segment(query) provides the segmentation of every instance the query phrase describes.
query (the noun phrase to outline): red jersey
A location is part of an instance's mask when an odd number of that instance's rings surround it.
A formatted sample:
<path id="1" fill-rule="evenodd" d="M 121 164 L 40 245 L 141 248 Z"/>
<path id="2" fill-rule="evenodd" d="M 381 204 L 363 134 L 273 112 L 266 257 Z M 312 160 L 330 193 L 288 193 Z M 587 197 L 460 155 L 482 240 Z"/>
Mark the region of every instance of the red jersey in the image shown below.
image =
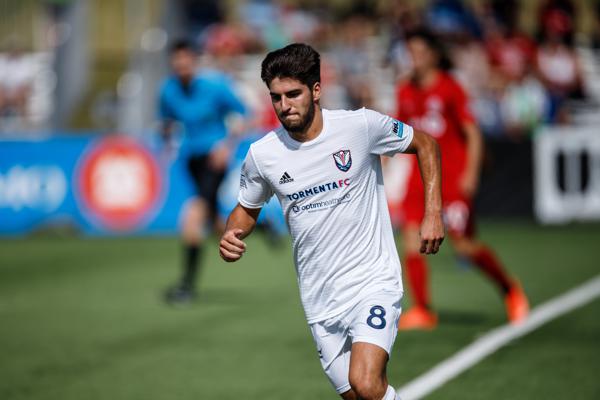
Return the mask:
<path id="1" fill-rule="evenodd" d="M 469 109 L 467 96 L 458 82 L 447 73 L 439 72 L 433 84 L 426 88 L 419 87 L 411 81 L 399 85 L 397 92 L 397 118 L 407 123 L 417 129 L 427 133 L 438 141 L 442 156 L 441 163 L 442 169 L 442 189 L 445 194 L 458 194 L 458 182 L 466 166 L 466 143 L 462 128 L 463 124 L 473 122 L 474 118 Z M 410 185 L 417 179 L 419 184 L 421 180 L 415 157 Z"/>

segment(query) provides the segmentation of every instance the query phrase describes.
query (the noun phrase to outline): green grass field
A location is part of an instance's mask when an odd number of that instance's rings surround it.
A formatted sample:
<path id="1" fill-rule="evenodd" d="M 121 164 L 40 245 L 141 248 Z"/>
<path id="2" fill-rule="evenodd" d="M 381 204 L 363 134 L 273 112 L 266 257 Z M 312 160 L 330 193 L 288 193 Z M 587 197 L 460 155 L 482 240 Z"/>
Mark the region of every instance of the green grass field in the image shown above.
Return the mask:
<path id="1" fill-rule="evenodd" d="M 209 244 L 198 303 L 190 307 L 173 309 L 160 302 L 161 291 L 176 279 L 180 245 L 175 238 L 37 238 L 0 241 L 0 399 L 119 400 L 158 399 L 337 399 L 322 371 L 300 304 L 289 246 L 273 250 L 260 235 L 249 238 L 249 251 L 239 264 L 223 264 L 218 257 L 214 239 Z M 600 301 L 595 301 L 507 346 L 429 396 L 436 399 L 600 399 Z M 392 384 L 398 387 L 424 372 L 492 328 L 505 322 L 503 305 L 491 285 L 472 270 L 457 264 L 447 248 L 432 260 L 432 290 L 440 318 L 439 329 L 426 333 L 400 333 L 388 368 Z M 520 278 L 534 306 L 596 275 L 599 271 L 600 228 L 596 225 L 542 228 L 527 222 L 485 222 L 481 227 L 482 238 L 492 243 L 505 262 Z"/>

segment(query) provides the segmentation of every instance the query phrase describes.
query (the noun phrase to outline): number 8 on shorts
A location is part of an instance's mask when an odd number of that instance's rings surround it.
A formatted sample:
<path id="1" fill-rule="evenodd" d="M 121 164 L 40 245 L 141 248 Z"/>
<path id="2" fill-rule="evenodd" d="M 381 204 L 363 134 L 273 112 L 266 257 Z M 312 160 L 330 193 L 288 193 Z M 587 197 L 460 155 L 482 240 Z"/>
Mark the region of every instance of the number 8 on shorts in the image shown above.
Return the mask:
<path id="1" fill-rule="evenodd" d="M 386 324 L 385 316 L 386 314 L 385 309 L 379 305 L 374 305 L 370 310 L 369 316 L 367 319 L 367 324 L 371 327 L 375 329 L 381 329 L 385 328 Z"/>

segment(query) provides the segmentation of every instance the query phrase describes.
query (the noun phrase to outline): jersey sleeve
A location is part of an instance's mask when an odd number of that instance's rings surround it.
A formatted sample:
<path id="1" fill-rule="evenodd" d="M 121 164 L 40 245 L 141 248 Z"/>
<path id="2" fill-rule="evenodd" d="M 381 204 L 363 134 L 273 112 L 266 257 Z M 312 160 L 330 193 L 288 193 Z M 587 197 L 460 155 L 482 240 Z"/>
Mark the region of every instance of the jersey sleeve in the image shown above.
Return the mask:
<path id="1" fill-rule="evenodd" d="M 366 122 L 370 153 L 373 154 L 390 156 L 406 151 L 412 140 L 413 136 L 413 128 L 410 126 L 398 120 L 372 110 L 365 109 L 364 112 Z"/>
<path id="2" fill-rule="evenodd" d="M 263 177 L 254 159 L 252 148 L 250 148 L 242 165 L 240 180 L 240 188 L 238 197 L 238 201 L 243 207 L 253 209 L 260 208 L 270 199 L 273 194 L 272 190 L 268 182 Z"/>

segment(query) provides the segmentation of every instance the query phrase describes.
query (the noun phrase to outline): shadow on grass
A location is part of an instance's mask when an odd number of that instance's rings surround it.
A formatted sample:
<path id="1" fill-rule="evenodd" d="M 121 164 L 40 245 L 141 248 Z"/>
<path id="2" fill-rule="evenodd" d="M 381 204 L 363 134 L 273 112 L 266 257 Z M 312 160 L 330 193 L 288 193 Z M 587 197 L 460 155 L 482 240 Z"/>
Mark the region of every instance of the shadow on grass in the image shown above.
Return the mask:
<path id="1" fill-rule="evenodd" d="M 165 301 L 167 289 L 165 289 L 157 293 L 157 298 L 166 306 L 173 308 L 180 308 L 184 309 L 189 308 L 200 308 L 210 306 L 235 306 L 246 305 L 254 299 L 256 299 L 256 294 L 251 289 L 243 288 L 202 288 L 197 290 L 197 295 L 191 303 L 174 304 L 170 304 Z"/>

